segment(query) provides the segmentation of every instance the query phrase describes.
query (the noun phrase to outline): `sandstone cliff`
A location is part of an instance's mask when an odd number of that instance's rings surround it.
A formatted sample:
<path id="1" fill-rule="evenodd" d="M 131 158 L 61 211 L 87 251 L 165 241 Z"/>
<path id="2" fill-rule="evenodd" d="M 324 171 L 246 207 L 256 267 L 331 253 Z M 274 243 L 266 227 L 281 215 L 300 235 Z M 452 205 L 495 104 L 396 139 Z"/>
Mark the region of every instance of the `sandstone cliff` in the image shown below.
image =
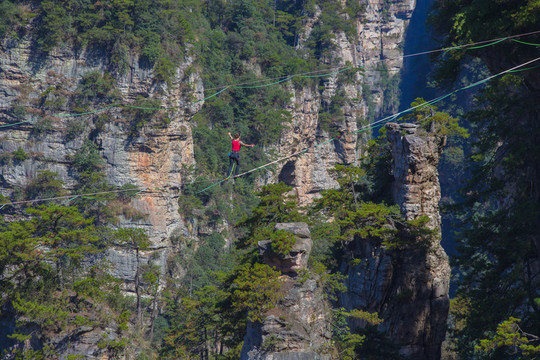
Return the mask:
<path id="1" fill-rule="evenodd" d="M 394 198 L 406 220 L 413 220 L 423 216 L 429 217 L 427 227 L 436 231 L 436 235 L 427 248 L 415 245 L 405 247 L 400 250 L 389 250 L 375 243 L 357 241 L 350 246 L 355 258 L 362 259 L 362 263 L 357 266 L 343 265 L 343 271 L 348 274 L 347 284 L 348 290 L 340 299 L 340 304 L 349 309 L 361 309 L 378 313 L 385 320 L 378 328 L 384 332 L 392 342 L 398 345 L 400 354 L 410 359 L 440 359 L 441 344 L 444 339 L 449 302 L 448 296 L 450 275 L 448 258 L 440 244 L 440 215 L 438 209 L 440 194 L 437 166 L 444 142 L 444 139 L 432 133 L 418 134 L 416 124 L 387 124 L 387 136 L 392 148 L 394 184 Z"/>
<path id="2" fill-rule="evenodd" d="M 130 69 L 125 75 L 118 75 L 116 86 L 123 101 L 132 102 L 136 95 L 142 94 L 158 98 L 165 104 L 175 108 L 170 114 L 170 123 L 165 128 L 150 124 L 136 137 L 130 136 L 125 116 L 119 108 L 112 108 L 95 116 L 82 117 L 83 125 L 74 140 L 66 140 L 66 132 L 70 122 L 76 121 L 73 117 L 53 117 L 51 125 L 40 134 L 36 134 L 34 129 L 45 116 L 37 107 L 36 103 L 49 88 L 62 88 L 67 100 L 73 92 L 84 75 L 93 71 L 106 72 L 105 54 L 86 52 L 79 53 L 69 48 L 55 50 L 36 60 L 28 38 L 18 42 L 6 41 L 0 48 L 0 86 L 5 94 L 0 101 L 2 118 L 13 121 L 13 106 L 23 106 L 27 113 L 37 113 L 29 122 L 1 129 L 1 152 L 8 154 L 20 148 L 29 155 L 28 159 L 19 163 L 2 162 L 0 176 L 2 194 L 9 195 L 17 189 L 25 186 L 36 177 L 38 171 L 46 169 L 56 172 L 61 180 L 70 188 L 76 183 L 76 175 L 70 167 L 69 159 L 82 145 L 84 139 L 92 135 L 105 162 L 104 171 L 110 184 L 117 186 L 131 184 L 151 191 L 142 193 L 131 201 L 130 206 L 145 216 L 136 220 L 120 216 L 122 225 L 146 228 L 152 243 L 151 250 L 167 250 L 170 246 L 170 238 L 180 233 L 189 234 L 178 210 L 178 198 L 183 177 L 182 167 L 194 164 L 193 143 L 189 118 L 201 108 L 202 104 L 185 107 L 192 101 L 191 96 L 202 97 L 202 83 L 196 72 L 186 76 L 185 70 L 194 60 L 188 57 L 176 70 L 172 86 L 156 83 L 150 70 L 139 67 L 138 56 L 132 55 Z M 108 256 L 116 266 L 115 275 L 126 280 L 134 279 L 134 254 L 120 249 L 110 249 Z M 109 119 L 100 131 L 96 131 L 96 116 L 107 113 Z M 62 107 L 54 113 L 69 113 L 68 109 Z M 191 84 L 194 90 L 188 92 L 185 84 Z M 166 256 L 165 251 L 160 256 L 162 266 Z"/>

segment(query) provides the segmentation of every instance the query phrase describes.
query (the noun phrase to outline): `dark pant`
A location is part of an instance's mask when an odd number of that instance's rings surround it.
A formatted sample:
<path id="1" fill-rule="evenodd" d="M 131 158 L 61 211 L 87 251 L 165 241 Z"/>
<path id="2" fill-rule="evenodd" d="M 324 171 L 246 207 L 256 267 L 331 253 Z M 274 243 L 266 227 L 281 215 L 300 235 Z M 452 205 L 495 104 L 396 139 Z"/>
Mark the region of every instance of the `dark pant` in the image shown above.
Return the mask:
<path id="1" fill-rule="evenodd" d="M 229 168 L 228 170 L 227 177 L 231 176 L 232 168 L 233 170 L 233 166 L 236 162 L 235 172 L 235 175 L 238 175 L 239 171 L 239 154 L 234 152 L 232 152 L 230 158 L 229 156 L 230 162 Z"/>

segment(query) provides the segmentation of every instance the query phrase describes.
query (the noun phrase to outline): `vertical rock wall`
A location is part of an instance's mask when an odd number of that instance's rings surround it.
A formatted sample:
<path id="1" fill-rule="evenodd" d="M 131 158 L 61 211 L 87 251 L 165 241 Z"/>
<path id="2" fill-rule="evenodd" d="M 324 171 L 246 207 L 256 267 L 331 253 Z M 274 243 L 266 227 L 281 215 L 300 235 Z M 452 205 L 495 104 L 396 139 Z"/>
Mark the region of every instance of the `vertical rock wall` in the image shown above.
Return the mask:
<path id="1" fill-rule="evenodd" d="M 388 92 L 397 92 L 397 88 L 392 89 L 382 80 L 398 75 L 403 63 L 401 56 L 406 27 L 414 9 L 415 1 L 398 0 L 390 2 L 383 0 L 360 1 L 365 5 L 366 12 L 356 23 L 356 37 L 352 38 L 341 32 L 336 32 L 334 42 L 336 46 L 326 61 L 330 69 L 348 64 L 366 68 L 363 72 L 354 74 L 350 81 L 343 81 L 341 73 L 322 78 L 318 88 L 305 87 L 300 89 L 292 87 L 288 90 L 293 94 L 289 110 L 293 116 L 293 121 L 283 133 L 278 146 L 271 148 L 283 157 L 333 138 L 338 134 L 342 134 L 341 138 L 310 149 L 301 156 L 293 158 L 280 166 L 274 174 L 266 174 L 260 183 L 271 183 L 280 180 L 293 187 L 301 205 L 305 205 L 320 196 L 320 190 L 338 187 L 337 183 L 327 170 L 338 164 L 354 164 L 361 155 L 362 148 L 370 137 L 371 133 L 362 131 L 355 134 L 350 134 L 368 125 L 371 116 L 381 115 L 383 110 L 395 110 L 398 104 L 389 105 Z M 332 97 L 339 93 L 344 93 L 348 100 L 342 105 L 343 115 L 342 120 L 330 124 L 330 131 L 322 124 L 319 114 L 327 109 L 332 101 Z M 298 46 L 302 48 L 317 20 L 317 16 L 306 21 L 304 31 Z"/>
<path id="2" fill-rule="evenodd" d="M 417 126 L 409 124 L 387 124 L 387 135 L 392 148 L 394 183 L 394 197 L 406 219 L 413 220 L 425 215 L 429 217 L 428 228 L 436 230 L 437 234 L 427 248 L 413 245 L 400 250 L 387 250 L 377 243 L 356 241 L 353 245 L 355 257 L 364 260 L 357 266 L 344 265 L 343 271 L 349 275 L 347 280 L 348 292 L 341 297 L 340 301 L 343 306 L 349 309 L 358 308 L 378 313 L 385 320 L 379 327 L 399 349 L 399 353 L 409 359 L 422 359 L 431 360 L 440 358 L 441 344 L 444 339 L 449 302 L 448 294 L 450 275 L 450 269 L 447 256 L 440 245 L 440 217 L 438 209 L 438 203 L 440 199 L 440 188 L 438 180 L 437 165 L 445 140 L 434 134 L 418 134 Z"/>
<path id="3" fill-rule="evenodd" d="M 61 88 L 68 100 L 85 74 L 94 71 L 105 73 L 110 67 L 106 62 L 107 54 L 88 50 L 79 52 L 71 48 L 63 48 L 52 51 L 47 55 L 36 55 L 28 38 L 18 42 L 6 41 L 0 45 L 0 88 L 4 95 L 0 99 L 0 118 L 14 122 L 12 108 L 17 105 L 25 108 L 28 114 L 36 114 L 29 122 L 0 129 L 0 153 L 8 154 L 20 148 L 30 157 L 22 162 L 3 161 L 0 165 L 0 192 L 7 196 L 28 184 L 40 170 L 50 170 L 57 173 L 67 187 L 75 186 L 77 174 L 70 166 L 69 157 L 74 155 L 91 132 L 105 162 L 104 170 L 108 182 L 116 187 L 130 184 L 149 190 L 133 198 L 129 206 L 143 215 L 135 219 L 120 214 L 120 225 L 142 227 L 147 230 L 152 244 L 150 253 L 160 250 L 159 261 L 164 266 L 171 236 L 188 232 L 178 211 L 178 198 L 183 177 L 182 168 L 194 164 L 190 117 L 201 108 L 202 104 L 186 107 L 193 101 L 192 94 L 198 99 L 203 98 L 202 81 L 196 72 L 187 75 L 186 70 L 194 60 L 188 57 L 177 69 L 170 86 L 156 82 L 150 69 L 140 67 L 138 57 L 132 55 L 129 68 L 126 73 L 117 77 L 116 88 L 123 102 L 132 103 L 138 94 L 160 99 L 164 106 L 176 108 L 169 112 L 170 122 L 166 127 L 151 123 L 144 127 L 136 138 L 129 135 L 129 121 L 118 107 L 100 112 L 94 116 L 107 114 L 109 118 L 101 131 L 96 131 L 93 116 L 69 117 L 51 117 L 51 127 L 38 135 L 33 130 L 46 115 L 41 113 L 37 105 L 49 87 Z M 132 280 L 135 273 L 135 254 L 129 251 L 111 248 L 106 256 L 115 264 L 115 275 L 126 280 Z M 72 140 L 66 140 L 66 134 L 69 124 L 74 121 L 82 121 L 84 125 Z M 63 115 L 73 112 L 64 106 L 50 113 Z"/>

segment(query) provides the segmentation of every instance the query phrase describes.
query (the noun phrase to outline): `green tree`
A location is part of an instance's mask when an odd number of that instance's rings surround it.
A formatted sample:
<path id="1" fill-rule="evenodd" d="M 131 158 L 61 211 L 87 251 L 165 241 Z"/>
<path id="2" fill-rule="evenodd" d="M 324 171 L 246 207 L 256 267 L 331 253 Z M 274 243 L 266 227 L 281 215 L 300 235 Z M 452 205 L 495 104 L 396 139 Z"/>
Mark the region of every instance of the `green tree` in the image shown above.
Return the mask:
<path id="1" fill-rule="evenodd" d="M 149 306 L 151 306 L 150 329 L 149 333 L 150 339 L 154 338 L 155 321 L 157 317 L 160 288 L 161 274 L 161 270 L 159 266 L 155 265 L 148 264 L 141 267 L 142 277 L 142 281 L 144 285 L 144 289 L 147 294 L 151 299 Z"/>
<path id="2" fill-rule="evenodd" d="M 530 359 L 532 359 L 540 357 L 540 345 L 532 345 L 531 342 L 538 342 L 540 338 L 533 334 L 529 334 L 523 331 L 519 326 L 520 319 L 510 317 L 509 319 L 504 321 L 497 326 L 496 332 L 491 338 L 480 340 L 480 344 L 474 349 L 489 353 L 493 353 L 495 350 L 503 348 L 510 356 L 522 355 Z"/>
<path id="3" fill-rule="evenodd" d="M 40 244 L 49 249 L 44 253 L 44 257 L 54 263 L 59 287 L 62 291 L 64 287 L 64 268 L 73 264 L 77 265 L 83 259 L 85 254 L 94 253 L 98 251 L 96 244 L 99 239 L 96 232 L 92 219 L 86 219 L 83 215 L 79 213 L 75 207 L 67 207 L 59 205 L 52 205 L 48 206 L 41 206 L 37 208 L 30 208 L 26 210 L 29 214 L 34 215 L 32 222 L 32 235 L 37 238 Z"/>
<path id="4" fill-rule="evenodd" d="M 161 349 L 160 353 L 164 358 L 171 359 L 183 358 L 187 359 L 196 357 L 206 359 L 211 358 L 209 353 L 216 355 L 221 352 L 223 345 L 223 334 L 219 331 L 222 323 L 223 314 L 220 310 L 219 303 L 227 295 L 217 287 L 210 285 L 198 290 L 194 291 L 193 296 L 182 296 L 169 299 L 168 311 L 169 327 Z"/>
<path id="5" fill-rule="evenodd" d="M 340 188 L 336 189 L 324 190 L 320 199 L 316 200 L 312 210 L 312 214 L 323 210 L 328 216 L 334 217 L 334 221 L 339 227 L 340 231 L 334 240 L 341 243 L 342 248 L 346 248 L 346 245 L 355 239 L 375 240 L 385 242 L 390 241 L 396 237 L 398 233 L 397 229 L 390 225 L 393 222 L 399 220 L 399 208 L 396 206 L 388 206 L 383 203 L 365 202 L 358 197 L 359 193 L 356 189 L 358 182 L 365 176 L 365 172 L 361 169 L 353 166 L 345 166 L 339 165 L 331 170 L 338 174 L 338 181 Z"/>
<path id="6" fill-rule="evenodd" d="M 12 153 L 12 155 L 13 159 L 17 162 L 22 162 L 28 159 L 29 157 L 24 150 L 20 147 L 18 147 L 18 149 Z"/>
<path id="7" fill-rule="evenodd" d="M 55 197 L 63 195 L 65 192 L 63 189 L 64 182 L 58 178 L 58 174 L 53 172 L 49 170 L 42 170 L 38 172 L 37 177 L 31 180 L 25 189 L 25 194 L 28 199 L 45 198 Z"/>
<path id="8" fill-rule="evenodd" d="M 104 165 L 103 159 L 100 157 L 98 146 L 89 140 L 85 140 L 82 147 L 73 155 L 72 160 L 72 165 L 80 174 L 98 172 L 101 170 Z"/>
<path id="9" fill-rule="evenodd" d="M 437 107 L 429 104 L 422 98 L 417 98 L 411 103 L 411 107 L 416 109 L 414 111 L 400 118 L 400 121 L 406 121 L 418 124 L 422 132 L 434 134 L 441 137 L 456 136 L 463 138 L 469 138 L 468 130 L 459 125 L 459 120 L 450 116 L 448 113 L 437 111 Z"/>
<path id="10" fill-rule="evenodd" d="M 233 306 L 247 311 L 248 319 L 254 322 L 259 321 L 263 321 L 263 314 L 274 307 L 274 305 L 280 297 L 280 282 L 279 280 L 280 272 L 274 270 L 267 265 L 256 263 L 252 265 L 246 264 L 238 269 L 238 275 L 233 282 Z"/>

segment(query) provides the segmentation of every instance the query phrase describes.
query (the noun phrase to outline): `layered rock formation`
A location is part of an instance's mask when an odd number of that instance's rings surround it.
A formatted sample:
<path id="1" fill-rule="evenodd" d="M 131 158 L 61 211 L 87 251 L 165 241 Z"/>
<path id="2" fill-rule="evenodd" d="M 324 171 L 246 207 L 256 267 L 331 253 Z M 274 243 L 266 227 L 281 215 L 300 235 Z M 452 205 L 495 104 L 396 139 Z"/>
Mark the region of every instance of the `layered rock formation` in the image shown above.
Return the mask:
<path id="1" fill-rule="evenodd" d="M 448 296 L 450 275 L 450 269 L 447 256 L 440 245 L 440 217 L 438 209 L 438 203 L 440 199 L 440 188 L 438 180 L 437 166 L 444 142 L 443 138 L 431 133 L 421 135 L 416 125 L 406 124 L 387 124 L 387 135 L 392 147 L 394 183 L 394 198 L 401 208 L 402 214 L 408 221 L 424 216 L 430 217 L 426 227 L 436 231 L 437 235 L 433 237 L 428 247 L 416 246 L 408 246 L 400 250 L 387 250 L 378 243 L 357 241 L 352 246 L 355 258 L 363 259 L 359 266 L 344 265 L 343 271 L 348 274 L 347 285 L 349 291 L 341 296 L 340 303 L 349 310 L 356 308 L 378 313 L 385 320 L 379 327 L 399 349 L 399 353 L 409 359 L 440 359 L 441 344 L 444 339 L 449 302 Z M 354 322 L 352 327 L 362 325 Z"/>
<path id="2" fill-rule="evenodd" d="M 139 94 L 159 99 L 165 106 L 177 108 L 169 116 L 171 121 L 165 126 L 146 125 L 136 137 L 129 136 L 127 120 L 119 108 L 108 109 L 109 119 L 102 131 L 96 132 L 91 118 L 87 119 L 77 139 L 66 141 L 65 133 L 72 118 L 53 117 L 51 128 L 38 135 L 32 132 L 41 115 L 34 105 L 50 87 L 61 87 L 67 93 L 75 90 L 83 75 L 92 71 L 106 72 L 106 54 L 75 50 L 68 47 L 58 49 L 38 58 L 31 48 L 29 38 L 17 42 L 9 41 L 0 45 L 0 88 L 2 92 L 0 117 L 14 123 L 13 106 L 19 105 L 38 115 L 29 122 L 0 130 L 2 153 L 10 153 L 20 148 L 31 157 L 19 163 L 2 163 L 0 170 L 0 192 L 6 196 L 29 183 L 39 170 L 48 169 L 57 173 L 69 188 L 75 185 L 76 176 L 67 160 L 81 148 L 83 141 L 91 132 L 105 162 L 104 171 L 110 184 L 117 186 L 132 184 L 148 190 L 129 201 L 131 206 L 145 216 L 138 219 L 120 216 L 121 225 L 143 227 L 148 231 L 152 245 L 149 251 L 142 254 L 142 263 L 147 262 L 153 252 L 160 251 L 156 261 L 164 270 L 168 253 L 172 249 L 171 238 L 179 235 L 197 237 L 197 227 L 190 228 L 179 213 L 178 200 L 181 185 L 185 180 L 182 169 L 194 163 L 190 118 L 203 106 L 203 102 L 188 107 L 192 101 L 202 99 L 204 90 L 198 71 L 186 71 L 195 60 L 188 57 L 177 68 L 170 87 L 155 81 L 152 70 L 140 67 L 137 56 L 133 54 L 127 74 L 117 76 L 117 87 L 123 101 L 132 102 Z M 388 85 L 381 82 L 386 70 L 398 71 L 402 64 L 400 46 L 414 3 L 409 1 L 368 0 L 364 19 L 357 19 L 357 39 L 352 39 L 342 32 L 334 34 L 336 47 L 326 61 L 329 68 L 347 64 L 367 67 L 364 74 L 355 74 L 345 82 L 336 74 L 323 78 L 319 87 L 289 88 L 292 95 L 288 109 L 293 116 L 293 121 L 283 133 L 277 145 L 267 150 L 277 150 L 278 156 L 285 156 L 329 139 L 340 133 L 340 139 L 310 149 L 304 154 L 280 166 L 275 174 L 262 174 L 260 184 L 282 180 L 293 187 L 302 206 L 319 196 L 319 190 L 336 187 L 337 183 L 327 171 L 336 164 L 351 164 L 356 162 L 369 135 L 363 132 L 352 134 L 368 123 L 370 115 L 379 113 L 385 104 Z M 326 358 L 315 348 L 329 341 L 330 335 L 324 312 L 322 291 L 311 278 L 302 283 L 286 275 L 283 286 L 287 295 L 280 303 L 280 313 L 270 314 L 262 327 L 251 324 L 253 336 L 246 339 L 246 353 L 262 346 L 265 340 L 272 346 L 271 356 L 256 352 L 258 358 Z M 383 326 L 397 326 L 393 337 L 399 344 L 410 344 L 411 350 L 404 349 L 403 354 L 418 354 L 419 336 L 404 334 L 406 326 L 398 324 L 405 311 L 382 311 L 391 292 L 401 291 L 390 287 L 400 269 L 391 263 L 392 257 L 381 248 L 369 247 L 362 251 L 372 267 L 365 270 L 356 269 L 357 276 L 350 272 L 349 288 L 361 294 L 356 300 L 342 300 L 353 305 L 370 304 L 388 319 L 393 318 Z M 106 256 L 114 265 L 112 274 L 126 281 L 126 289 L 131 290 L 136 268 L 135 252 L 119 247 L 107 250 Z M 329 124 L 324 124 L 319 115 L 328 108 L 337 94 L 344 94 L 346 98 L 342 106 L 343 116 Z M 403 269 L 410 271 L 403 283 L 409 284 L 416 275 L 420 279 L 417 285 L 431 286 L 431 275 L 425 275 L 421 266 L 428 266 L 419 252 L 417 269 L 413 271 L 404 259 Z M 283 272 L 286 266 L 304 266 L 308 250 L 296 252 L 290 259 L 279 259 Z M 426 321 L 431 304 L 428 300 L 416 309 L 424 314 L 421 320 Z M 306 41 L 316 19 L 311 19 L 305 23 L 305 34 L 300 38 Z M 266 253 L 275 266 L 278 259 Z M 64 106 L 54 113 L 68 112 Z M 374 294 L 361 293 L 370 287 Z M 298 239 L 308 240 L 298 231 Z"/>
<path id="3" fill-rule="evenodd" d="M 129 122 L 120 108 L 112 108 L 92 116 L 82 118 L 64 117 L 50 117 L 51 123 L 42 133 L 36 134 L 35 129 L 48 114 L 41 111 L 37 105 L 49 89 L 62 89 L 62 93 L 56 96 L 67 101 L 85 74 L 95 71 L 105 73 L 108 68 L 105 62 L 106 54 L 85 51 L 79 54 L 72 48 L 58 49 L 36 59 L 29 41 L 24 40 L 15 44 L 7 40 L 0 48 L 0 87 L 5 94 L 0 100 L 1 105 L 0 116 L 13 122 L 13 106 L 25 107 L 27 113 L 37 115 L 28 122 L 1 129 L 1 153 L 8 154 L 20 148 L 30 157 L 22 162 L 3 162 L 0 167 L 1 193 L 8 196 L 15 190 L 25 186 L 42 170 L 47 169 L 57 173 L 60 179 L 70 188 L 75 184 L 77 175 L 70 166 L 69 158 L 83 145 L 83 140 L 91 135 L 99 146 L 100 154 L 105 162 L 104 170 L 108 182 L 116 187 L 131 184 L 147 190 L 131 200 L 129 206 L 142 215 L 135 219 L 120 214 L 120 221 L 123 226 L 134 226 L 146 228 L 152 243 L 151 251 L 169 249 L 171 236 L 189 233 L 178 211 L 178 196 L 183 178 L 182 167 L 194 164 L 191 127 L 188 121 L 191 115 L 200 109 L 202 104 L 185 107 L 192 101 L 191 96 L 202 97 L 202 82 L 196 73 L 187 75 L 185 70 L 194 60 L 189 58 L 177 68 L 170 87 L 154 81 L 152 71 L 139 67 L 138 57 L 134 55 L 131 59 L 129 72 L 117 77 L 116 86 L 121 98 L 128 103 L 140 94 L 157 98 L 175 110 L 169 112 L 170 122 L 166 127 L 149 124 L 136 138 L 129 135 Z M 135 272 L 135 256 L 133 252 L 120 249 L 110 249 L 108 257 L 116 267 L 115 275 L 128 281 L 133 279 Z M 71 140 L 66 140 L 67 130 L 74 121 L 81 121 L 80 133 Z M 109 117 L 100 131 L 96 131 L 95 118 L 105 114 Z M 165 265 L 166 255 L 166 250 L 158 257 L 160 265 Z M 66 108 L 61 107 L 53 113 L 62 114 L 69 113 Z M 191 84 L 194 90 L 187 92 L 185 84 Z"/>
<path id="4" fill-rule="evenodd" d="M 279 256 L 273 252 L 267 241 L 259 242 L 259 249 L 267 264 L 279 270 L 284 274 L 281 278 L 282 283 L 281 290 L 283 297 L 275 307 L 265 314 L 265 320 L 261 323 L 249 323 L 241 355 L 241 360 L 271 360 L 288 359 L 323 360 L 332 358 L 328 353 L 331 349 L 331 333 L 327 311 L 327 305 L 322 289 L 314 278 L 302 279 L 291 276 L 302 269 L 306 270 L 308 260 L 312 245 L 309 228 L 306 223 L 286 223 L 276 225 L 276 229 L 286 230 L 294 234 L 297 240 L 292 250 L 286 256 Z"/>

